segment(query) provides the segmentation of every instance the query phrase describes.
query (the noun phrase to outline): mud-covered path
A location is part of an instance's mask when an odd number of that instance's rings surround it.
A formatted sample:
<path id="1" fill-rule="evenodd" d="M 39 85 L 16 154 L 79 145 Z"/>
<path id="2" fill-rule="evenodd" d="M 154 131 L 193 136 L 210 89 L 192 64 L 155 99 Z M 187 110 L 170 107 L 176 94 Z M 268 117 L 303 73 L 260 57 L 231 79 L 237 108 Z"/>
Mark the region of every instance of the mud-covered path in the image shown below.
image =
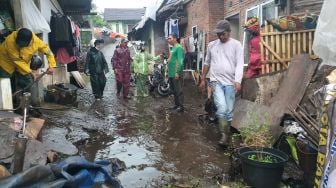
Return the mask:
<path id="1" fill-rule="evenodd" d="M 198 115 L 204 113 L 202 105 L 204 102 L 192 80 L 184 83 L 185 103 L 186 112 L 178 114 L 171 113 L 168 108 L 172 106 L 173 97 L 160 98 L 162 97 L 133 98 L 127 101 L 116 96 L 114 76 L 111 69 L 107 76 L 107 85 L 105 90 L 104 97 L 101 101 L 95 101 L 89 85 L 86 89 L 78 91 L 78 108 L 62 111 L 43 111 L 48 125 L 42 132 L 42 140 L 52 140 L 51 145 L 60 142 L 59 149 L 65 150 L 70 154 L 76 154 L 76 148 L 72 144 L 78 148 L 78 153 L 90 160 L 114 158 L 118 158 L 125 162 L 127 169 L 118 176 L 124 188 L 147 187 L 158 187 L 175 179 L 186 184 L 201 180 L 200 187 L 215 187 L 216 182 L 211 178 L 227 170 L 229 161 L 222 149 L 217 146 L 216 142 L 219 136 L 215 126 L 198 121 Z M 110 44 L 104 47 L 103 51 L 109 63 L 116 45 Z M 60 134 L 52 134 L 56 131 Z M 209 183 L 204 186 L 204 182 Z"/>

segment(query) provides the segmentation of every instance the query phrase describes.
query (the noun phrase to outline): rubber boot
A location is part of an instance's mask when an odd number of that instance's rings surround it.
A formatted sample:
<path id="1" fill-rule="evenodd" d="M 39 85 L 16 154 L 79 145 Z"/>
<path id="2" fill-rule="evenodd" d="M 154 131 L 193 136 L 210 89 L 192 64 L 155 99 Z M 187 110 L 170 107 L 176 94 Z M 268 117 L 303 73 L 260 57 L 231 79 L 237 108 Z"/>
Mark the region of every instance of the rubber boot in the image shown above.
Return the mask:
<path id="1" fill-rule="evenodd" d="M 217 121 L 219 121 L 219 129 L 221 134 L 221 138 L 218 143 L 220 145 L 224 146 L 228 146 L 229 142 L 230 134 L 230 129 L 229 122 L 224 119 L 221 118 Z"/>

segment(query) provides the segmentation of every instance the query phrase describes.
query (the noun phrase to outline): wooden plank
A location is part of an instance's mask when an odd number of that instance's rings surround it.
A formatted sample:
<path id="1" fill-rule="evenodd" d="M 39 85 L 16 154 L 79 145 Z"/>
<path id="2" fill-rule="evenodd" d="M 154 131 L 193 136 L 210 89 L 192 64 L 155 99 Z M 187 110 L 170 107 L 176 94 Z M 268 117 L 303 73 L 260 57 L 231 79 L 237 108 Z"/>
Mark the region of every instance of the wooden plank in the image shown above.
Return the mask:
<path id="1" fill-rule="evenodd" d="M 312 40 L 313 42 L 312 36 L 312 32 L 309 32 L 309 45 L 308 43 L 309 49 L 309 53 L 311 56 L 313 52 L 312 51 Z"/>
<path id="2" fill-rule="evenodd" d="M 37 118 L 30 118 L 30 121 L 27 122 L 27 126 L 25 130 L 25 133 L 23 133 L 31 139 L 37 139 L 37 137 L 39 133 L 44 125 L 45 120 Z"/>
<path id="3" fill-rule="evenodd" d="M 297 41 L 296 35 L 297 34 L 293 33 L 293 40 L 292 44 L 293 50 L 293 56 L 296 55 L 297 55 L 297 47 L 296 49 Z"/>
<path id="4" fill-rule="evenodd" d="M 6 178 L 7 177 L 12 175 L 10 173 L 4 166 L 0 165 L 0 179 Z"/>
<path id="5" fill-rule="evenodd" d="M 261 61 L 264 61 L 264 50 L 265 50 L 261 42 L 258 44 L 260 45 L 261 55 Z M 265 74 L 265 64 L 262 63 L 261 65 L 262 73 L 263 74 Z M 260 40 L 264 40 L 264 37 L 260 37 Z M 263 28 L 262 29 L 263 31 Z"/>
<path id="6" fill-rule="evenodd" d="M 292 55 L 291 51 L 292 53 L 291 46 L 291 35 L 290 34 L 286 34 L 287 36 L 287 59 L 289 59 L 293 56 L 290 55 Z"/>
<path id="7" fill-rule="evenodd" d="M 307 33 L 303 33 L 303 53 L 307 53 Z"/>
<path id="8" fill-rule="evenodd" d="M 274 35 L 270 35 L 271 39 L 271 43 L 269 44 L 271 44 L 271 48 L 275 50 L 277 49 L 275 49 L 276 47 L 276 43 L 275 39 L 276 41 L 276 36 Z M 275 72 L 276 70 L 276 64 L 273 63 L 269 65 L 271 65 L 271 72 Z M 269 60 L 273 60 L 276 59 L 274 55 L 272 54 L 271 53 L 272 58 Z M 272 25 L 270 32 L 273 33 L 274 29 L 274 28 Z"/>
<path id="9" fill-rule="evenodd" d="M 11 82 L 9 78 L 0 78 L 0 109 L 13 109 L 12 97 Z"/>
<path id="10" fill-rule="evenodd" d="M 280 58 L 278 54 L 275 53 L 273 49 L 272 49 L 263 41 L 261 41 L 264 46 L 273 54 L 276 58 L 277 59 L 287 68 L 287 66 L 284 61 Z"/>
<path id="11" fill-rule="evenodd" d="M 266 61 L 269 60 L 269 52 L 267 48 L 265 48 L 265 59 Z M 268 33 L 269 31 L 269 24 L 268 26 L 266 22 L 265 27 L 265 33 Z M 269 73 L 269 64 L 267 64 L 269 63 L 265 64 L 266 68 L 266 72 L 264 73 Z M 266 36 L 264 37 L 265 41 L 264 41 L 267 45 L 268 43 L 268 36 Z"/>
<path id="12" fill-rule="evenodd" d="M 269 50 L 267 49 L 266 48 L 265 56 L 265 60 L 269 60 L 270 58 L 269 54 Z M 269 36 L 265 36 L 265 41 L 264 41 L 268 46 L 269 42 Z M 265 32 L 268 32 L 269 30 L 269 25 L 266 25 L 265 30 L 266 28 Z"/>
<path id="13" fill-rule="evenodd" d="M 311 29 L 309 30 L 305 30 L 293 31 L 277 32 L 265 32 L 261 33 L 261 36 L 278 35 L 287 34 L 305 33 L 312 32 L 316 31 L 314 30 L 316 29 Z"/>
<path id="14" fill-rule="evenodd" d="M 281 40 L 282 53 L 282 57 L 281 55 L 282 59 L 288 58 L 287 57 L 286 51 L 287 53 L 286 46 L 286 37 L 288 37 L 284 34 L 280 37 L 282 37 Z M 285 68 L 281 66 L 281 70 L 283 68 Z"/>
<path id="15" fill-rule="evenodd" d="M 301 34 L 303 33 L 297 33 L 298 37 L 297 48 L 298 46 L 297 50 L 298 48 L 298 54 L 301 54 L 301 41 L 302 43 L 301 38 Z"/>
<path id="16" fill-rule="evenodd" d="M 280 41 L 280 35 L 276 35 L 276 47 L 275 51 L 279 56 L 282 60 L 283 57 L 281 57 L 281 51 L 280 44 L 281 46 Z M 276 71 L 279 71 L 280 69 L 280 64 L 277 64 L 276 69 L 277 67 Z"/>

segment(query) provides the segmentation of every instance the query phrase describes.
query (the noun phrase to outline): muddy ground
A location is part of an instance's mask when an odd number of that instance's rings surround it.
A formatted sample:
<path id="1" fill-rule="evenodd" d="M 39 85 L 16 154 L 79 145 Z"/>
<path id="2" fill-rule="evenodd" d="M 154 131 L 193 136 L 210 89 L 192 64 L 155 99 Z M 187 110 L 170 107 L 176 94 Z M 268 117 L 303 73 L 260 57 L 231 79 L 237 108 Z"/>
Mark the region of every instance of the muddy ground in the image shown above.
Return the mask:
<path id="1" fill-rule="evenodd" d="M 107 76 L 107 85 L 105 90 L 104 97 L 101 101 L 95 101 L 89 84 L 84 90 L 78 90 L 78 104 L 76 108 L 61 110 L 43 110 L 44 116 L 47 120 L 46 126 L 43 130 L 41 135 L 42 141 L 50 144 L 54 150 L 69 155 L 79 154 L 84 156 L 89 160 L 118 158 L 126 163 L 126 170 L 118 176 L 124 188 L 147 187 L 159 187 L 171 185 L 209 187 L 216 187 L 215 176 L 225 173 L 229 170 L 229 161 L 222 148 L 216 145 L 219 135 L 216 126 L 199 121 L 197 116 L 204 113 L 203 108 L 204 99 L 191 79 L 184 82 L 185 106 L 185 112 L 178 114 L 171 113 L 168 108 L 172 106 L 173 97 L 154 97 L 138 98 L 134 97 L 127 101 L 117 97 L 115 87 L 115 80 L 112 70 Z M 105 46 L 103 50 L 108 62 L 110 61 L 115 45 L 111 44 Z"/>

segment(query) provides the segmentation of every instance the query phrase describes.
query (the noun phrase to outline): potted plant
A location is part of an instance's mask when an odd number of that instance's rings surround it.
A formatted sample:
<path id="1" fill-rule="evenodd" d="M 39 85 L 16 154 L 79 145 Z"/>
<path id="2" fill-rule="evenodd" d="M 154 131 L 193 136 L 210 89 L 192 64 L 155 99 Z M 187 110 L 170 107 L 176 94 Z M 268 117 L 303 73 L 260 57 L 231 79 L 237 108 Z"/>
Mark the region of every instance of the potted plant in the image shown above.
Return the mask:
<path id="1" fill-rule="evenodd" d="M 284 169 L 284 166 L 288 159 L 288 156 L 284 153 L 278 150 L 272 148 L 273 142 L 272 135 L 270 131 L 271 117 L 268 113 L 262 116 L 253 113 L 249 113 L 247 124 L 240 131 L 242 139 L 242 144 L 244 147 L 240 148 L 238 151 L 242 164 L 242 169 L 243 177 L 246 183 L 254 187 L 259 188 L 279 187 L 279 186 Z"/>

